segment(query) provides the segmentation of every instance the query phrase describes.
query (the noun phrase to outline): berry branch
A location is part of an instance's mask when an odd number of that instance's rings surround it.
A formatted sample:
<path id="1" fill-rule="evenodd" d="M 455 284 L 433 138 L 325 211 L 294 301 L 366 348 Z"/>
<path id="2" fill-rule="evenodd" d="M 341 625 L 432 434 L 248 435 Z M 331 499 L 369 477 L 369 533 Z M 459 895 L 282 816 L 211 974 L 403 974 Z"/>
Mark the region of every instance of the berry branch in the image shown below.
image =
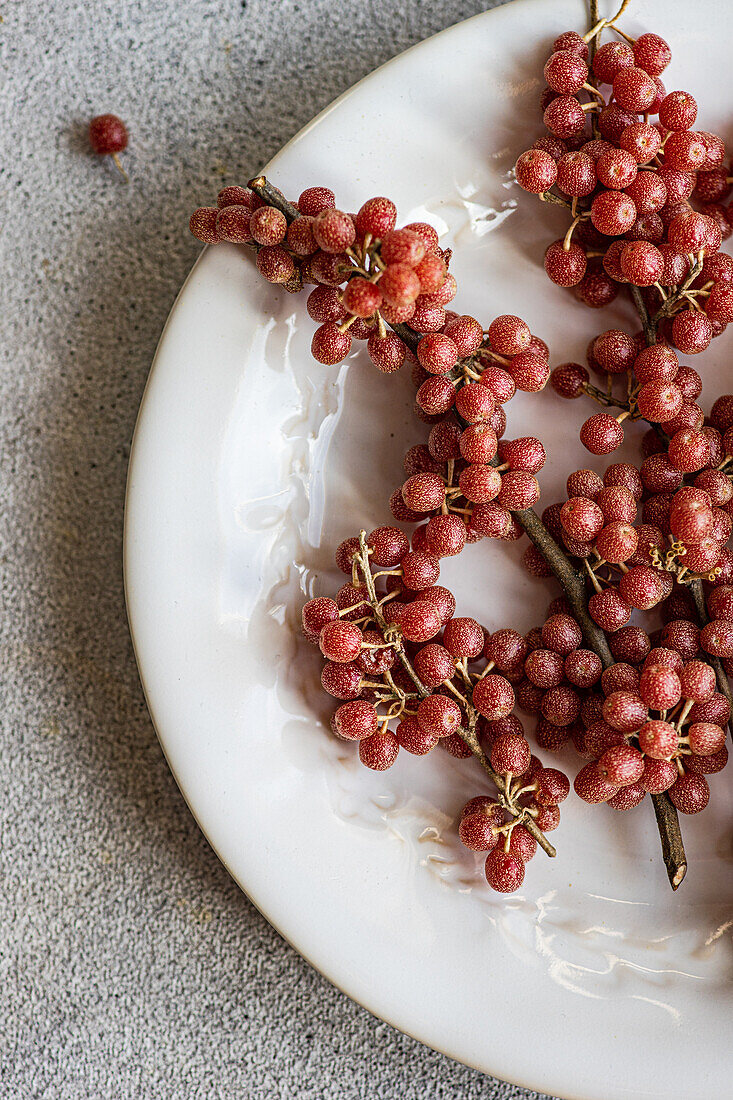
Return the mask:
<path id="1" fill-rule="evenodd" d="M 377 369 L 387 375 L 411 361 L 418 417 L 431 427 L 427 443 L 411 447 L 405 456 L 405 481 L 389 498 L 394 519 L 413 528 L 411 538 L 392 525 L 344 541 L 336 551 L 336 563 L 349 578 L 333 599 L 318 597 L 303 608 L 303 632 L 326 656 L 321 684 L 340 703 L 333 720 L 337 735 L 358 741 L 361 762 L 377 771 L 392 765 L 400 749 L 422 756 L 437 745 L 458 757 L 476 756 L 498 793 L 469 800 L 458 831 L 465 846 L 486 853 L 486 879 L 498 891 L 515 890 L 545 833 L 556 827 L 569 780 L 533 756 L 514 707 L 537 717 L 536 744 L 552 753 L 570 742 L 585 761 L 573 784 L 580 798 L 625 812 L 652 795 L 669 880 L 676 889 L 687 867 L 677 814 L 702 811 L 710 796 L 705 776 L 724 768 L 731 696 L 725 675 L 733 666 L 733 496 L 733 394 L 717 398 L 707 422 L 698 402 L 703 378 L 676 355 L 700 353 L 733 317 L 733 262 L 718 249 L 731 228 L 723 202 L 731 187 L 720 138 L 691 130 L 698 108 L 687 92 L 666 93 L 659 78 L 672 56 L 664 40 L 650 33 L 633 39 L 615 26 L 627 3 L 609 21 L 591 3 L 591 30 L 560 35 L 546 64 L 542 111 L 549 132 L 518 158 L 515 173 L 522 188 L 569 211 L 568 231 L 544 255 L 548 277 L 593 308 L 606 305 L 626 286 L 641 318 L 641 333 L 607 330 L 588 348 L 588 367 L 605 381 L 594 386 L 584 365 L 565 362 L 550 372 L 548 348 L 520 317 L 505 314 L 485 326 L 448 308 L 457 291 L 447 250 L 426 222 L 396 228 L 396 207 L 385 197 L 370 198 L 354 216 L 338 209 L 330 189 L 312 186 L 291 203 L 261 175 L 246 188 L 224 188 L 215 207 L 195 211 L 190 226 L 199 239 L 254 245 L 261 275 L 289 290 L 311 283 L 307 311 L 318 324 L 310 349 L 320 364 L 339 364 L 360 339 Z M 523 636 L 508 626 L 489 634 L 474 619 L 456 616 L 455 598 L 439 581 L 441 559 L 484 537 L 512 541 L 530 536 L 522 561 L 531 575 L 556 577 L 564 594 L 550 604 L 543 625 Z M 567 498 L 535 511 L 546 450 L 537 437 L 506 438 L 506 406 L 517 390 L 538 394 L 548 382 L 564 398 L 588 397 L 604 407 L 580 428 L 581 443 L 595 457 L 612 454 L 634 422 L 647 421 L 640 464 L 612 463 L 601 474 L 585 468 L 568 474 Z M 633 625 L 632 613 L 661 612 L 661 627 Z M 605 29 L 623 40 L 600 42 Z"/>
<path id="2" fill-rule="evenodd" d="M 605 634 L 588 613 L 586 588 L 584 574 L 574 566 L 532 508 L 509 510 L 542 555 L 562 588 L 573 615 L 580 625 L 587 644 L 600 658 L 604 669 L 615 663 Z M 651 795 L 661 840 L 663 858 L 671 886 L 676 890 L 684 877 L 687 865 L 677 812 L 667 796 L 661 793 Z M 266 201 L 280 210 L 289 222 L 298 217 L 298 211 L 261 175 L 253 180 L 248 185 L 262 201 Z M 402 321 L 389 324 L 410 351 L 417 353 L 422 335 Z M 498 778 L 491 768 L 475 737 L 473 729 L 457 731 L 496 784 Z M 471 366 L 471 356 L 464 360 L 459 360 L 452 373 L 458 376 L 466 366 Z M 548 851 L 546 838 L 528 828 L 537 841 Z M 409 663 L 403 651 L 399 651 L 399 659 L 409 672 Z M 648 322 L 652 337 L 654 332 L 652 323 Z M 460 415 L 457 419 L 466 426 Z M 511 812 L 509 805 L 503 807 Z"/>
<path id="3" fill-rule="evenodd" d="M 537 826 L 527 806 L 520 805 L 516 798 L 516 787 L 512 788 L 511 775 L 500 776 L 492 767 L 480 745 L 476 731 L 479 715 L 472 703 L 471 679 L 468 679 L 462 690 L 452 689 L 459 700 L 467 722 L 456 727 L 455 732 L 467 746 L 491 780 L 497 792 L 496 800 L 517 824 L 523 825 L 549 857 L 556 857 L 556 850 Z M 382 614 L 369 562 L 372 551 L 367 542 L 367 532 L 362 530 L 359 536 L 359 551 L 353 559 L 367 590 L 371 616 L 385 639 L 390 641 L 398 660 L 414 685 L 419 699 L 429 699 L 432 693 L 421 681 L 408 657 L 402 642 L 402 631 L 398 625 L 388 623 Z M 531 789 L 524 786 L 524 793 Z M 450 685 L 451 680 L 443 681 Z"/>

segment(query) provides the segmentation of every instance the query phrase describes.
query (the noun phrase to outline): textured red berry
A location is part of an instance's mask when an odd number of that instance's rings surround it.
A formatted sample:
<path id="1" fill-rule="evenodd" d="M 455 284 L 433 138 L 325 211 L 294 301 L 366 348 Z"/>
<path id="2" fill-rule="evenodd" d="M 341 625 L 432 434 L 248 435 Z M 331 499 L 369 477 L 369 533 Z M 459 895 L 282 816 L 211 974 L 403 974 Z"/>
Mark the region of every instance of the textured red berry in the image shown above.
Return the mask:
<path id="1" fill-rule="evenodd" d="M 117 116 L 109 113 L 96 116 L 89 123 L 89 140 L 94 152 L 100 155 L 113 155 L 123 151 L 128 146 L 128 132 L 124 122 Z"/>

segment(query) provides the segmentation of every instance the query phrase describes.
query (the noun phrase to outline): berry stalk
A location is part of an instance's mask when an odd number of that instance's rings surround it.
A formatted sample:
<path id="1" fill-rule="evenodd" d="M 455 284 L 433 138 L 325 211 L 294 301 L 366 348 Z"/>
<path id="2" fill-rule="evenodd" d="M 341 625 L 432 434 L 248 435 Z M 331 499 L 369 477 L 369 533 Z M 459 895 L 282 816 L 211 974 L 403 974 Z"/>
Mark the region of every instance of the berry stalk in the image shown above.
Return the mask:
<path id="1" fill-rule="evenodd" d="M 556 857 L 556 850 L 536 824 L 527 808 L 518 804 L 512 793 L 511 776 L 501 776 L 494 769 L 481 748 L 476 730 L 479 715 L 470 700 L 470 686 L 461 700 L 468 719 L 466 723 L 459 726 L 454 731 L 468 747 L 490 779 L 497 792 L 496 801 L 517 823 L 522 825 L 550 857 Z M 421 681 L 404 648 L 399 626 L 387 622 L 380 609 L 380 600 L 376 592 L 369 561 L 371 550 L 367 543 L 367 533 L 363 529 L 359 535 L 359 552 L 353 559 L 364 582 L 368 595 L 367 599 L 374 619 L 385 638 L 389 638 L 398 660 L 414 685 L 418 696 L 422 699 L 428 699 L 432 693 Z"/>

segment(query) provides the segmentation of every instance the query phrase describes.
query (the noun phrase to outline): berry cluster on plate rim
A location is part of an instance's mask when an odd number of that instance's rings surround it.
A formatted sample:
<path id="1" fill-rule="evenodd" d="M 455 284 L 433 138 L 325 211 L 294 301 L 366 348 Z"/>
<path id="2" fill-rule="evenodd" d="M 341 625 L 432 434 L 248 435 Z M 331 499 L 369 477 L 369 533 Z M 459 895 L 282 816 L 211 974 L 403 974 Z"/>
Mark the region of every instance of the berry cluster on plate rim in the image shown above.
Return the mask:
<path id="1" fill-rule="evenodd" d="M 330 188 L 310 186 L 291 203 L 264 176 L 221 190 L 216 205 L 195 210 L 189 228 L 201 242 L 248 245 L 262 277 L 292 293 L 309 286 L 306 309 L 316 325 L 310 350 L 319 364 L 340 364 L 360 340 L 377 370 L 388 376 L 409 363 L 416 390 L 415 411 L 428 436 L 407 448 L 402 475 L 389 500 L 390 521 L 341 542 L 334 557 L 345 579 L 337 591 L 310 599 L 302 609 L 303 634 L 323 653 L 322 687 L 334 699 L 333 734 L 356 743 L 361 763 L 377 772 L 392 767 L 402 751 L 421 757 L 435 750 L 476 760 L 481 769 L 457 827 L 466 848 L 486 854 L 485 879 L 496 892 L 517 890 L 537 849 L 556 854 L 548 835 L 560 824 L 560 805 L 571 794 L 625 813 L 649 797 L 657 821 L 668 880 L 676 890 L 688 869 L 678 816 L 704 811 L 711 793 L 706 777 L 725 768 L 732 699 L 727 675 L 733 671 L 733 394 L 717 395 L 707 416 L 701 403 L 703 375 L 681 359 L 702 353 L 733 319 L 733 260 L 719 249 L 732 230 L 728 207 L 732 174 L 721 137 L 696 128 L 698 107 L 691 93 L 664 88 L 671 47 L 655 33 L 632 38 L 616 25 L 629 0 L 610 20 L 599 19 L 593 2 L 588 33 L 565 32 L 556 39 L 546 60 L 540 110 L 545 131 L 515 162 L 516 183 L 527 192 L 567 210 L 567 233 L 547 246 L 543 264 L 550 280 L 596 310 L 626 292 L 638 314 L 637 330 L 607 329 L 590 341 L 585 363 L 563 362 L 551 369 L 549 348 L 520 316 L 504 315 L 483 321 L 450 308 L 459 290 L 435 228 L 421 221 L 398 226 L 396 205 L 383 195 L 368 199 L 355 214 L 339 209 Z M 492 632 L 460 609 L 441 579 L 441 560 L 484 538 L 513 543 L 528 535 L 522 565 L 531 576 L 557 578 L 561 591 L 527 635 L 507 625 Z M 594 402 L 578 434 L 592 457 L 612 456 L 637 421 L 639 460 L 568 472 L 563 500 L 540 502 L 545 448 L 537 436 L 508 437 L 507 407 L 517 391 L 539 395 L 548 385 L 562 398 Z M 581 760 L 574 782 L 547 760 L 570 747 Z"/>

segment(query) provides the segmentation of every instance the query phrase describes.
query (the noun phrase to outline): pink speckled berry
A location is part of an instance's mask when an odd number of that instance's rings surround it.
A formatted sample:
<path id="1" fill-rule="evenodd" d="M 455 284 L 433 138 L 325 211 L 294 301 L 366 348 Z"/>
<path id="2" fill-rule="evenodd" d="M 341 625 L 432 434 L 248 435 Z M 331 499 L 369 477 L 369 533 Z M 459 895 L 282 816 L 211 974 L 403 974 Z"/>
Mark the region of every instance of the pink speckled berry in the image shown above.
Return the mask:
<path id="1" fill-rule="evenodd" d="M 627 744 L 610 747 L 600 758 L 598 762 L 598 771 L 601 777 L 619 788 L 628 786 L 639 781 L 644 771 L 644 756 L 639 750 Z"/>
<path id="2" fill-rule="evenodd" d="M 606 699 L 603 705 L 603 718 L 614 729 L 626 734 L 633 733 L 641 728 L 648 717 L 648 707 L 639 696 L 629 691 L 613 691 Z"/>
<path id="3" fill-rule="evenodd" d="M 498 847 L 487 856 L 485 867 L 485 875 L 488 883 L 496 892 L 509 893 L 519 888 L 523 883 L 525 871 L 524 863 L 520 857 L 510 852 L 506 852 Z"/>
<path id="4" fill-rule="evenodd" d="M 580 430 L 580 440 L 590 453 L 597 455 L 609 454 L 620 446 L 624 438 L 623 426 L 608 413 L 597 413 L 587 419 Z"/>
<path id="5" fill-rule="evenodd" d="M 688 773 L 679 777 L 669 789 L 669 798 L 681 813 L 694 814 L 702 811 L 707 806 L 710 793 L 708 783 L 702 775 Z"/>
<path id="6" fill-rule="evenodd" d="M 576 793 L 583 801 L 591 804 L 604 803 L 618 793 L 619 787 L 600 774 L 597 761 L 591 761 L 582 768 L 575 778 L 573 786 Z"/>
<path id="7" fill-rule="evenodd" d="M 624 191 L 606 190 L 600 192 L 593 200 L 591 207 L 591 219 L 593 224 L 598 231 L 608 236 L 618 236 L 630 230 L 636 220 L 637 210 L 633 200 Z"/>
<path id="8" fill-rule="evenodd" d="M 680 678 L 675 670 L 662 665 L 646 664 L 641 675 L 639 690 L 641 697 L 648 706 L 659 711 L 665 711 L 675 706 L 682 696 L 682 688 Z"/>
<path id="9" fill-rule="evenodd" d="M 355 700 L 341 704 L 337 709 L 334 716 L 334 726 L 337 733 L 342 737 L 349 740 L 361 740 L 374 734 L 378 728 L 378 716 L 375 707 L 369 702 L 365 700 Z"/>
<path id="10" fill-rule="evenodd" d="M 589 598 L 588 607 L 591 617 L 605 632 L 612 633 L 627 624 L 631 616 L 631 608 L 616 589 L 608 588 L 601 592 L 595 593 Z"/>
<path id="11" fill-rule="evenodd" d="M 509 715 L 514 707 L 515 698 L 512 686 L 504 676 L 491 673 L 475 683 L 473 690 L 473 704 L 480 714 L 490 721 Z"/>
<path id="12" fill-rule="evenodd" d="M 417 709 L 417 720 L 421 728 L 435 737 L 440 738 L 453 734 L 461 726 L 461 711 L 456 702 L 442 695 L 430 695 L 421 701 Z"/>
<path id="13" fill-rule="evenodd" d="M 546 273 L 552 282 L 563 287 L 573 287 L 580 283 L 587 270 L 587 261 L 585 251 L 578 245 L 571 241 L 567 248 L 561 239 L 549 245 L 545 253 L 544 264 Z"/>
<path id="14" fill-rule="evenodd" d="M 558 167 L 556 162 L 550 154 L 540 149 L 530 149 L 520 155 L 515 165 L 515 173 L 517 181 L 522 188 L 530 193 L 539 194 L 549 190 L 555 184 L 558 174 Z"/>

